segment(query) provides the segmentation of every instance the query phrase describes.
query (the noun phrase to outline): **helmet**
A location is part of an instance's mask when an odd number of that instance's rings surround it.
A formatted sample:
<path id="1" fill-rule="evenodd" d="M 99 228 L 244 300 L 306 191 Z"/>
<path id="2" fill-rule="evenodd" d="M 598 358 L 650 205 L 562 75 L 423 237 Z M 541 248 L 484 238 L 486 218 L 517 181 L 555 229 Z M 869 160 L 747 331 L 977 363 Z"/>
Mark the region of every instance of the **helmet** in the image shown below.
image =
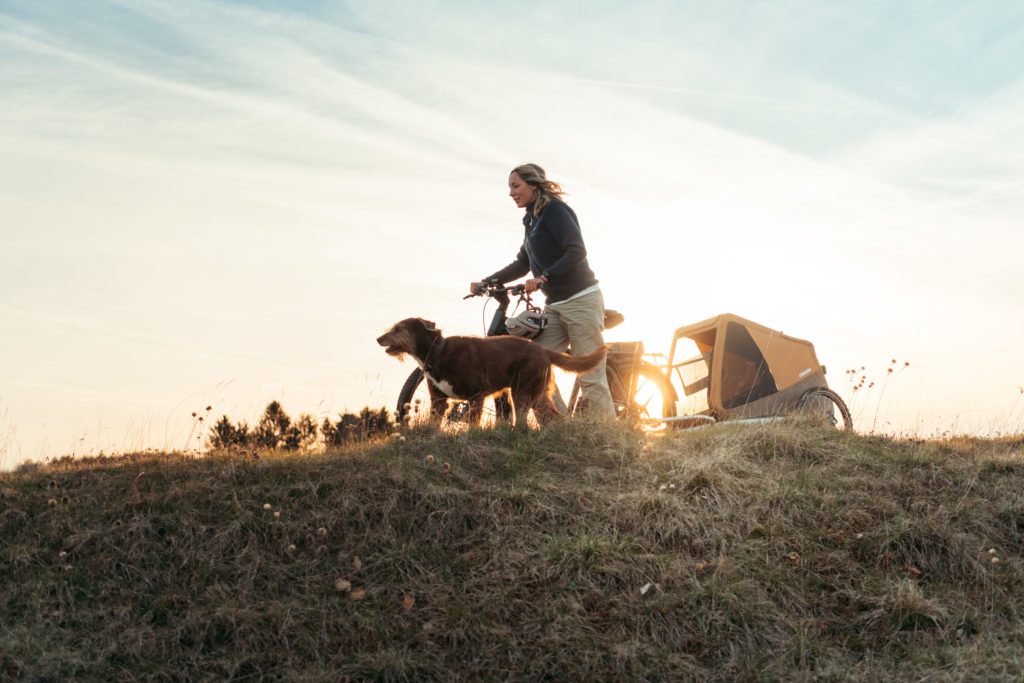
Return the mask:
<path id="1" fill-rule="evenodd" d="M 539 335 L 547 326 L 549 321 L 549 315 L 537 311 L 527 310 L 515 316 L 507 318 L 505 322 L 506 328 L 510 335 L 532 339 Z"/>

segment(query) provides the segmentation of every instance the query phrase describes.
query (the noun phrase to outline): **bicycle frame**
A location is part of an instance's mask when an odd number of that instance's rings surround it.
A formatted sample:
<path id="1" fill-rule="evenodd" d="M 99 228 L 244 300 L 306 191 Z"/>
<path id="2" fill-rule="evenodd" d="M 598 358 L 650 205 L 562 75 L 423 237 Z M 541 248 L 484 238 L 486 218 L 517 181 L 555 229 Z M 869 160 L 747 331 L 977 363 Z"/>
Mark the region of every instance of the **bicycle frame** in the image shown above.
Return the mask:
<path id="1" fill-rule="evenodd" d="M 507 316 L 507 310 L 510 304 L 510 299 L 507 290 L 490 295 L 498 302 L 498 307 L 493 316 L 486 333 L 488 337 L 508 335 L 508 332 L 505 323 Z"/>
<path id="2" fill-rule="evenodd" d="M 634 405 L 633 400 L 641 377 L 656 383 L 659 395 L 665 397 L 661 412 L 669 411 L 673 415 L 676 395 L 667 372 L 662 378 L 660 370 L 643 361 L 642 342 L 619 342 L 609 345 L 609 362 L 607 366 L 608 383 L 616 409 L 616 414 L 624 414 Z M 517 295 L 520 303 L 525 304 L 527 308 L 539 310 L 532 302 L 523 284 L 508 288 L 500 285 L 481 285 L 478 290 L 464 299 L 480 296 L 487 296 L 496 300 L 498 305 L 487 331 L 487 336 L 499 336 L 509 334 L 505 324 L 510 303 L 510 294 Z M 580 404 L 580 382 L 576 379 L 567 407 L 570 414 L 575 414 Z M 617 311 L 606 311 L 606 330 L 623 322 L 623 315 Z M 610 362 L 619 356 L 625 364 Z"/>
<path id="3" fill-rule="evenodd" d="M 619 357 L 629 361 L 620 367 L 615 362 L 607 365 L 609 387 L 612 392 L 617 415 L 625 417 L 636 412 L 633 408 L 637 405 L 633 399 L 640 378 L 654 382 L 659 395 L 664 397 L 663 413 L 670 411 L 674 415 L 675 392 L 670 383 L 658 374 L 654 374 L 648 364 L 641 360 L 643 346 L 638 342 L 621 342 L 609 345 L 609 358 Z M 500 285 L 481 283 L 473 292 L 462 298 L 467 299 L 484 296 L 494 299 L 498 305 L 492 316 L 486 331 L 486 337 L 509 336 L 506 324 L 507 316 L 512 296 L 518 296 L 518 303 L 526 306 L 528 310 L 541 311 L 531 300 L 531 295 L 522 284 L 509 287 Z M 400 393 L 398 406 L 396 410 L 399 420 L 405 419 L 408 410 L 407 406 L 421 382 L 425 380 L 422 370 L 414 370 Z M 499 419 L 509 419 L 512 411 L 511 403 L 505 395 L 499 395 L 494 398 L 495 411 Z M 580 385 L 577 377 L 568 406 L 571 414 L 579 407 Z M 622 314 L 616 311 L 606 311 L 606 329 L 616 326 L 624 320 Z M 450 409 L 448 418 L 458 421 L 468 405 L 464 402 L 456 402 Z M 646 410 L 646 406 L 638 406 L 641 412 Z"/>

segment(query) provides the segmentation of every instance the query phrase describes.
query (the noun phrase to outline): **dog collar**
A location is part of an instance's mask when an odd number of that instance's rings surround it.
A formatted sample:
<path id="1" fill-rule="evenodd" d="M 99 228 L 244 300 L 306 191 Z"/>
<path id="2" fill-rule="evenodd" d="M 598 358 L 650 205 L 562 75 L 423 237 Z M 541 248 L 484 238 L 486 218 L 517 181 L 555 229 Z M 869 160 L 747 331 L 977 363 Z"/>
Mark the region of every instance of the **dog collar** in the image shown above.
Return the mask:
<path id="1" fill-rule="evenodd" d="M 446 339 L 442 337 L 433 344 L 428 352 L 427 356 L 424 360 L 424 369 L 428 372 L 432 371 L 437 357 L 439 357 L 443 350 L 446 343 Z M 435 361 L 431 361 L 431 356 L 435 354 L 436 352 Z"/>

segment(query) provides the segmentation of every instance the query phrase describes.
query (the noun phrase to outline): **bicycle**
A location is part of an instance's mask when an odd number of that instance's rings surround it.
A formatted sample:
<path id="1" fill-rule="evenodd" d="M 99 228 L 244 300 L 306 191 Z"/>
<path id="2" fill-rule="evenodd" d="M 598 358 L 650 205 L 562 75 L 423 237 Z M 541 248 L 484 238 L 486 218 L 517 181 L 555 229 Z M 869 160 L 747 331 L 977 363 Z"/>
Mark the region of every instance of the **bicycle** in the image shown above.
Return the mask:
<path id="1" fill-rule="evenodd" d="M 676 394 L 667 375 L 662 373 L 656 365 L 644 360 L 643 342 L 611 342 L 606 363 L 608 382 L 617 418 L 630 420 L 651 428 L 665 425 L 658 418 L 675 416 Z M 483 284 L 463 299 L 486 297 L 498 303 L 486 332 L 487 337 L 509 335 L 506 325 L 512 295 L 518 297 L 517 306 L 524 305 L 529 310 L 540 311 L 523 285 L 508 286 Z M 417 367 L 408 377 L 399 394 L 396 415 L 400 424 L 411 426 L 431 421 L 430 397 L 423 371 Z M 506 392 L 487 399 L 483 412 L 483 424 L 511 420 L 513 409 Z M 441 419 L 441 429 L 454 429 L 470 422 L 470 404 L 466 401 L 446 399 L 449 405 Z M 578 376 L 574 382 L 567 407 L 570 416 L 585 410 Z M 612 329 L 624 321 L 624 315 L 617 311 L 605 310 L 604 330 Z"/>

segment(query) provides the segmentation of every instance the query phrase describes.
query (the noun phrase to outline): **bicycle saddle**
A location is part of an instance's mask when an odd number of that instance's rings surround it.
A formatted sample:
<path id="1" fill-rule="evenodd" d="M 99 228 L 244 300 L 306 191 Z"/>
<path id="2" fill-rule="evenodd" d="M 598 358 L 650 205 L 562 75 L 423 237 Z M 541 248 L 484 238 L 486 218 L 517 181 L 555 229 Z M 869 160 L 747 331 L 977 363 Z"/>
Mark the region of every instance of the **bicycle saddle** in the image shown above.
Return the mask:
<path id="1" fill-rule="evenodd" d="M 624 315 L 616 310 L 606 309 L 604 315 L 604 329 L 611 329 L 620 324 L 624 321 Z"/>

